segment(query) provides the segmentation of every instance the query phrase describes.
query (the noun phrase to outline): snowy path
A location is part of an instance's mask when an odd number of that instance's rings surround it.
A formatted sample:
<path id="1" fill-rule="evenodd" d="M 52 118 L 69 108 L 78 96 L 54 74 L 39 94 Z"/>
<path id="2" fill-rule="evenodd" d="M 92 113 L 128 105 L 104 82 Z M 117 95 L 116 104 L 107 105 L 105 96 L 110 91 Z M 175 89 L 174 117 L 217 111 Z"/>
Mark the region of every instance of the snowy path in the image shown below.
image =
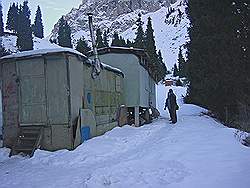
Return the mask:
<path id="1" fill-rule="evenodd" d="M 207 116 L 201 115 L 203 109 L 193 105 L 182 105 L 180 102 L 181 107 L 178 113 L 179 120 L 176 125 L 170 124 L 166 115 L 150 124 L 138 128 L 127 126 L 120 128 L 118 127 L 100 137 L 95 138 L 88 141 L 75 150 L 70 152 L 65 150 L 55 152 L 37 151 L 32 159 L 17 156 L 10 158 L 7 157 L 8 154 L 6 149 L 0 149 L 0 188 L 7 188 L 13 187 L 38 188 L 68 187 L 77 188 L 101 188 L 105 187 L 114 188 L 182 188 L 209 188 L 213 187 L 217 188 L 233 188 L 235 187 L 246 188 L 250 187 L 250 149 L 240 144 L 235 138 L 233 129 L 229 129 Z M 179 97 L 182 92 L 181 88 L 174 89 Z"/>

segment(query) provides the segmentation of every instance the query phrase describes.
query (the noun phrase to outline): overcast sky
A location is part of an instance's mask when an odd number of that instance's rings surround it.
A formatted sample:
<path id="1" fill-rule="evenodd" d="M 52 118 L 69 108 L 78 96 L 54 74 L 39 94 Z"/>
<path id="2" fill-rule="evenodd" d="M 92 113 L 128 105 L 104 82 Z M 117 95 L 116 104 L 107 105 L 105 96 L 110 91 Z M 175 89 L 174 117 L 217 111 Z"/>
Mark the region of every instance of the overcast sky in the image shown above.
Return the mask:
<path id="1" fill-rule="evenodd" d="M 33 24 L 37 6 L 39 5 L 41 9 L 43 18 L 42 17 L 45 31 L 45 36 L 48 36 L 53 28 L 54 24 L 58 21 L 61 16 L 67 13 L 74 7 L 79 7 L 79 6 L 82 1 L 83 0 L 28 0 L 28 4 L 31 10 L 31 21 Z M 3 7 L 4 23 L 6 23 L 6 18 L 9 7 L 13 2 L 17 2 L 22 4 L 24 0 L 0 0 L 0 3 L 1 1 Z"/>

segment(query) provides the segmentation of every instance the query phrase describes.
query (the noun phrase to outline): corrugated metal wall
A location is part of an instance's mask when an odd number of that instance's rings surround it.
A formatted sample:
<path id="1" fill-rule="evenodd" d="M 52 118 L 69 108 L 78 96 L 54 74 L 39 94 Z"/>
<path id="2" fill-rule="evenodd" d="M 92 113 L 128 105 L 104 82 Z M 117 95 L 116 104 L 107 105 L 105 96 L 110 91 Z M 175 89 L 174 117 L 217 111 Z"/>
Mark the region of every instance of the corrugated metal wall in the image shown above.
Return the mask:
<path id="1" fill-rule="evenodd" d="M 73 149 L 73 144 L 71 138 L 71 129 L 69 113 L 69 96 L 70 90 L 68 82 L 68 69 L 65 57 L 61 55 L 53 56 L 47 56 L 45 60 L 46 64 L 46 82 L 47 104 L 47 124 L 44 132 L 43 147 L 50 150 L 63 149 L 61 148 Z"/>
<path id="2" fill-rule="evenodd" d="M 3 139 L 5 146 L 10 147 L 14 142 L 18 132 L 18 120 L 19 116 L 18 105 L 18 85 L 17 80 L 16 65 L 14 61 L 9 63 L 3 64 L 2 77 L 3 81 L 2 82 L 3 91 L 2 95 L 3 101 L 3 120 L 4 124 L 3 131 Z"/>
<path id="3" fill-rule="evenodd" d="M 140 106 L 140 83 L 139 78 L 140 80 L 140 74 L 138 73 L 139 69 L 139 66 L 138 57 L 132 54 L 123 54 L 107 53 L 109 54 L 104 54 L 99 56 L 102 63 L 103 62 L 104 63 L 120 69 L 124 74 L 125 75 L 124 80 L 124 98 L 126 106 L 129 107 Z"/>
<path id="4" fill-rule="evenodd" d="M 103 69 L 98 77 L 94 80 L 88 77 L 91 73 L 92 68 L 85 65 L 84 70 L 84 108 L 91 109 L 94 113 L 96 118 L 97 130 L 97 135 L 100 135 L 113 128 L 117 126 L 116 115 L 118 109 L 121 104 L 123 104 L 122 87 L 123 89 L 122 82 L 122 76 L 107 70 Z"/>
<path id="5" fill-rule="evenodd" d="M 4 145 L 10 147 L 14 143 L 18 130 L 18 125 L 25 126 L 44 126 L 44 132 L 42 142 L 42 149 L 53 150 L 66 148 L 72 150 L 74 146 L 73 127 L 76 123 L 80 108 L 87 108 L 92 110 L 95 115 L 97 127 L 96 128 L 96 135 L 100 135 L 111 129 L 117 125 L 116 116 L 117 111 L 122 102 L 123 97 L 122 94 L 122 75 L 103 69 L 100 75 L 94 81 L 91 76 L 92 68 L 89 64 L 83 63 L 77 56 L 70 54 L 60 53 L 56 55 L 51 55 L 13 60 L 7 60 L 3 65 L 3 84 L 4 126 Z"/>
<path id="6" fill-rule="evenodd" d="M 149 106 L 151 102 L 154 107 L 156 102 L 155 93 L 155 83 L 149 75 L 147 70 L 139 64 L 140 60 L 137 56 L 133 54 L 113 53 L 105 53 L 107 54 L 103 54 L 99 55 L 101 62 L 112 66 L 118 68 L 125 74 L 124 83 L 124 95 L 125 103 L 127 107 L 133 107 L 138 106 L 145 107 L 149 107 Z M 151 83 L 149 82 L 152 81 Z"/>
<path id="7" fill-rule="evenodd" d="M 45 73 L 44 62 L 41 58 L 39 59 L 31 59 L 19 61 L 17 64 L 19 91 L 19 112 L 20 116 L 19 117 L 20 125 L 46 125 L 46 108 L 45 77 Z"/>

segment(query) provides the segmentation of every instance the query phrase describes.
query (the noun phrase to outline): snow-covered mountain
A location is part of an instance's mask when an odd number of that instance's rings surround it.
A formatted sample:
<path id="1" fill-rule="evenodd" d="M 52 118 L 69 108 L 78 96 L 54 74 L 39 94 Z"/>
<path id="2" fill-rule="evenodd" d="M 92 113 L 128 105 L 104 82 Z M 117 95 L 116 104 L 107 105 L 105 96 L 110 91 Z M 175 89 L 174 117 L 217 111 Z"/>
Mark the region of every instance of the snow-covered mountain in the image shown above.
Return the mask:
<path id="1" fill-rule="evenodd" d="M 87 13 L 91 11 L 94 15 L 94 25 L 95 29 L 99 27 L 102 31 L 107 30 L 109 31 L 109 37 L 111 38 L 113 33 L 116 31 L 126 39 L 134 40 L 135 36 L 136 27 L 135 23 L 138 18 L 138 14 L 141 13 L 144 24 L 144 29 L 146 29 L 147 19 L 150 15 L 152 19 L 153 27 L 155 31 L 155 37 L 157 49 L 162 51 L 163 57 L 168 68 L 171 68 L 176 63 L 179 46 L 183 46 L 188 39 L 187 29 L 189 25 L 189 21 L 185 12 L 186 4 L 186 0 L 114 0 L 83 0 L 82 4 L 80 5 L 78 9 L 72 9 L 65 17 L 71 27 L 73 43 L 75 44 L 79 38 L 83 36 L 89 40 L 90 38 Z M 57 38 L 58 24 L 57 22 L 49 38 Z M 171 15 L 169 12 L 171 6 L 172 8 Z"/>

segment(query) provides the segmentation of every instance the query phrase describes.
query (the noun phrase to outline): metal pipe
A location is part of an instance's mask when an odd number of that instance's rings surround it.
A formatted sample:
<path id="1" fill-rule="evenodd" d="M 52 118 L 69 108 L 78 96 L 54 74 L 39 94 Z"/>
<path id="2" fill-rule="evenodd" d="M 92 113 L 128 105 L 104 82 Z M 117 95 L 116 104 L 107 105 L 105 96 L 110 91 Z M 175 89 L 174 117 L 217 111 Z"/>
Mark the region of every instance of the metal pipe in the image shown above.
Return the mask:
<path id="1" fill-rule="evenodd" d="M 99 57 L 98 56 L 97 48 L 94 34 L 93 23 L 93 15 L 92 13 L 88 13 L 89 26 L 90 32 L 92 43 L 93 52 L 94 56 L 94 63 L 93 61 L 94 68 L 92 72 L 92 77 L 95 78 L 99 75 L 101 70 Z"/>

